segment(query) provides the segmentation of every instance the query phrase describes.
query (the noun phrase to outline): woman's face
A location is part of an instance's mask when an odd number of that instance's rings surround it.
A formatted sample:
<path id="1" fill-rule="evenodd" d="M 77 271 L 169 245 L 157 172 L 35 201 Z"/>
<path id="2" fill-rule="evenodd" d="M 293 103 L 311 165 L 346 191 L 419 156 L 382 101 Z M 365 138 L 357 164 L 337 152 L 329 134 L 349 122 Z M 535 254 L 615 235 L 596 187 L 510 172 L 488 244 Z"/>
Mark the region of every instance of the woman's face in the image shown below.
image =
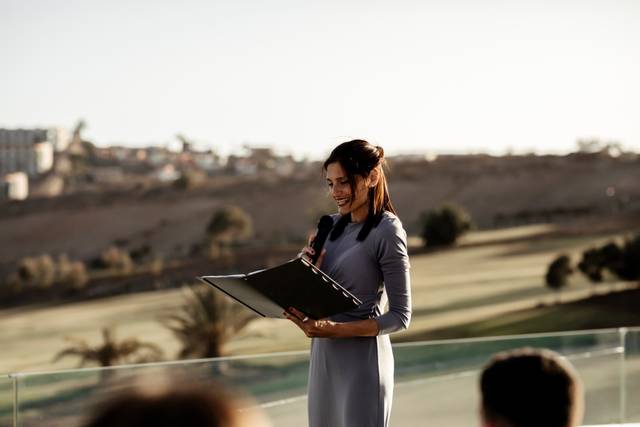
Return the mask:
<path id="1" fill-rule="evenodd" d="M 331 196 L 337 204 L 338 210 L 342 216 L 351 212 L 352 222 L 360 222 L 366 219 L 368 212 L 368 189 L 369 179 L 356 175 L 355 178 L 355 195 L 352 192 L 347 175 L 339 162 L 334 162 L 327 165 L 326 178 L 329 187 Z"/>

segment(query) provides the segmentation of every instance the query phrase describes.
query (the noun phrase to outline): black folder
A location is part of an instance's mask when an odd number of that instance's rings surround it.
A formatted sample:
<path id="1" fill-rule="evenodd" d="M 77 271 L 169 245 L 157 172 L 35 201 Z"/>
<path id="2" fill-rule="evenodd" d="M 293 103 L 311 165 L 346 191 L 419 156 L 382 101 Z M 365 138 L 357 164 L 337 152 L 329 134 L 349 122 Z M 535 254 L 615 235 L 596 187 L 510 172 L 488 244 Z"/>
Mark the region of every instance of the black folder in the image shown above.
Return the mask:
<path id="1" fill-rule="evenodd" d="M 290 307 L 296 308 L 312 319 L 320 319 L 357 308 L 362 302 L 323 272 L 309 262 L 302 258 L 296 258 L 285 263 L 275 267 L 244 274 L 221 276 L 203 276 L 198 278 L 223 292 L 263 317 L 284 318 L 283 312 Z"/>

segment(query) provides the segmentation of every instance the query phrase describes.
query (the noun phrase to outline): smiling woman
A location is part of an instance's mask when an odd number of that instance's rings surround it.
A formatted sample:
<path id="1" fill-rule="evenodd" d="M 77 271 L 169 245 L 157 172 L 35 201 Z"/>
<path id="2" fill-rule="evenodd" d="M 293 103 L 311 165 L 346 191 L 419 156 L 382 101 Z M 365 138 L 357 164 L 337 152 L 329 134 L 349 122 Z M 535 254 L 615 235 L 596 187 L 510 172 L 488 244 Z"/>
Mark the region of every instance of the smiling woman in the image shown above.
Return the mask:
<path id="1" fill-rule="evenodd" d="M 352 140 L 336 147 L 324 164 L 328 186 L 339 212 L 332 216 L 333 226 L 324 251 L 315 264 L 363 302 L 357 309 L 325 319 L 312 320 L 294 308 L 290 309 L 288 316 L 307 336 L 312 337 L 308 395 L 309 427 L 331 426 L 338 427 L 388 426 L 393 393 L 394 360 L 388 334 L 408 328 L 411 312 L 409 265 L 406 243 L 406 235 L 391 203 L 384 173 L 384 150 L 361 140 Z M 307 246 L 302 253 L 308 258 L 315 251 Z"/>

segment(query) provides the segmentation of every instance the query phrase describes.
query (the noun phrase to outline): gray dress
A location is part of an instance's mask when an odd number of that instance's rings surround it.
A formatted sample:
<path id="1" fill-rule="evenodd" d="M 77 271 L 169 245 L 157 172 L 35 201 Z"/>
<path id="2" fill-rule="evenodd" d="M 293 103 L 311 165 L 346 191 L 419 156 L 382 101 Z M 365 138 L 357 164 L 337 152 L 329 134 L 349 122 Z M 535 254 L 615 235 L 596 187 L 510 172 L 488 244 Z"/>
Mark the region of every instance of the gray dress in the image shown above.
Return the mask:
<path id="1" fill-rule="evenodd" d="M 399 219 L 393 214 L 386 212 L 377 227 L 373 228 L 365 240 L 360 242 L 356 240 L 363 223 L 349 223 L 341 236 L 334 241 L 327 240 L 325 244 L 326 253 L 321 269 L 361 300 L 363 304 L 358 309 L 332 317 L 333 321 L 346 322 L 372 318 L 377 321 L 380 333 L 375 337 L 333 338 L 312 338 L 308 390 L 309 427 L 381 427 L 388 426 L 393 395 L 394 375 L 394 363 L 392 350 L 388 334 L 408 327 L 411 314 L 409 267 L 406 243 L 406 234 Z M 388 312 L 384 311 L 388 300 Z"/>

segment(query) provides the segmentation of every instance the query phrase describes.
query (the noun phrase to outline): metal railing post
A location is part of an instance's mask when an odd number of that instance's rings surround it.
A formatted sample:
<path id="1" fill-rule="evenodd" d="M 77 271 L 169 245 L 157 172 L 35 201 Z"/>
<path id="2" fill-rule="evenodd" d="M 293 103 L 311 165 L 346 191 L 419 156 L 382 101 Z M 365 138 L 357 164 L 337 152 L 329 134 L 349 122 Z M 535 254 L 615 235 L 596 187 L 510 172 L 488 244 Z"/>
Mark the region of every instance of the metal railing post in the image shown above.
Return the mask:
<path id="1" fill-rule="evenodd" d="M 18 427 L 19 417 L 18 406 L 19 402 L 18 389 L 18 377 L 10 373 L 9 376 L 12 380 L 13 402 L 13 427 Z"/>

